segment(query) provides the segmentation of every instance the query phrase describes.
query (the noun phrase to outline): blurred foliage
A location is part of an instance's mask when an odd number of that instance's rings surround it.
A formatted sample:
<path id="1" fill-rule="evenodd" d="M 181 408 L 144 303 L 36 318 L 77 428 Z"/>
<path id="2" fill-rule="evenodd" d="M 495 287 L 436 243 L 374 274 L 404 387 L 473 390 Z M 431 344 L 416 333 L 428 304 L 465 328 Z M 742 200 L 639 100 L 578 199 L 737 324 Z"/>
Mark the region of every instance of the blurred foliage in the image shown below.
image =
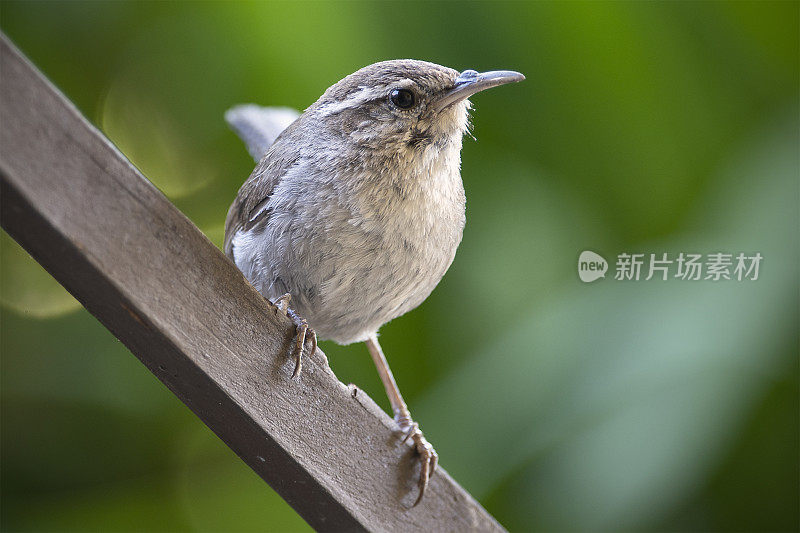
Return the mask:
<path id="1" fill-rule="evenodd" d="M 798 194 L 798 4 L 794 2 L 576 2 L 366 3 L 4 2 L 0 3 L 0 27 L 151 180 L 218 245 L 228 204 L 254 164 L 221 118 L 227 106 L 247 102 L 304 108 L 340 77 L 377 60 L 413 56 L 461 69 L 513 68 L 526 74 L 527 82 L 475 96 L 475 136 L 463 149 L 463 176 L 468 198 L 468 225 L 454 266 L 425 305 L 383 328 L 382 343 L 412 411 L 441 455 L 443 465 L 509 529 L 563 531 L 785 531 L 798 529 Z M 103 328 L 3 233 L 0 257 L 2 448 L 2 528 L 6 530 L 305 531 L 308 527 Z M 756 282 L 600 281 L 586 286 L 576 277 L 576 258 L 583 249 L 594 249 L 612 262 L 619 252 L 761 252 L 765 259 Z M 340 380 L 356 383 L 389 407 L 365 348 L 322 343 Z"/>

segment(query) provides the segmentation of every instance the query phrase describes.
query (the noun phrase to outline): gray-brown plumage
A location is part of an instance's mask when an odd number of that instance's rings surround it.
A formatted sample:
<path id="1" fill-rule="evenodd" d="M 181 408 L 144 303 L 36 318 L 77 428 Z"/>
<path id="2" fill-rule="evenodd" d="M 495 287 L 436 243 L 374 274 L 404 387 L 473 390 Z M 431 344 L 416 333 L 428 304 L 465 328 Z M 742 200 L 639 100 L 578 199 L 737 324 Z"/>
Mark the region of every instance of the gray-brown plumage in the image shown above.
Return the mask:
<path id="1" fill-rule="evenodd" d="M 292 311 L 305 336 L 304 318 L 319 336 L 344 344 L 366 341 L 387 389 L 397 421 L 423 458 L 418 501 L 436 464 L 436 454 L 413 421 L 397 389 L 377 341 L 377 330 L 386 322 L 418 306 L 436 286 L 451 263 L 462 236 L 465 219 L 465 197 L 460 175 L 460 153 L 463 135 L 468 129 L 469 96 L 486 88 L 524 79 L 523 75 L 505 70 L 480 74 L 470 70 L 462 72 L 422 61 L 396 60 L 369 65 L 333 85 L 266 148 L 276 126 L 269 121 L 268 111 L 241 107 L 229 111 L 228 120 L 245 139 L 254 155 L 265 152 L 231 206 L 226 220 L 224 250 L 256 288 L 273 302 L 289 293 Z M 303 339 L 298 337 L 298 368 Z"/>

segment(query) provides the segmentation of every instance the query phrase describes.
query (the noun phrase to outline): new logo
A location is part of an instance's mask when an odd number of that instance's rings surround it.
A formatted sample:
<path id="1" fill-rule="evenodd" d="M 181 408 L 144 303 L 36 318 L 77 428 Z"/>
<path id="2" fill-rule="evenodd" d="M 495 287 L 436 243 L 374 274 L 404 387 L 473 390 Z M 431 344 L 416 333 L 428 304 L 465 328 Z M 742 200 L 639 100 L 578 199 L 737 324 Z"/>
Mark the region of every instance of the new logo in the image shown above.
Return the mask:
<path id="1" fill-rule="evenodd" d="M 608 269 L 608 264 L 603 257 L 591 251 L 586 250 L 581 253 L 578 260 L 578 274 L 581 280 L 587 283 L 592 282 L 600 278 L 604 278 L 605 274 Z"/>

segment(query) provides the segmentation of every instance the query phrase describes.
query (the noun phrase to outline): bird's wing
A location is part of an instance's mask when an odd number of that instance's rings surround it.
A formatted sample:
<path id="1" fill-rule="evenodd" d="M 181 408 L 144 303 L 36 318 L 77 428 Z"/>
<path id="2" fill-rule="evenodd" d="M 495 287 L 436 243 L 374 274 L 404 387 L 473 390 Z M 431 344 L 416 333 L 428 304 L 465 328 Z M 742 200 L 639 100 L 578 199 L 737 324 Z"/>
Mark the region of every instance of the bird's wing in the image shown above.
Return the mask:
<path id="1" fill-rule="evenodd" d="M 248 231 L 260 224 L 266 224 L 269 218 L 268 202 L 276 186 L 289 170 L 300 158 L 296 143 L 298 121 L 294 121 L 280 133 L 279 138 L 269 139 L 272 149 L 265 152 L 248 179 L 244 182 L 236 198 L 230 207 L 227 216 L 225 225 L 224 252 L 233 260 L 233 239 L 239 231 Z"/>
<path id="2" fill-rule="evenodd" d="M 244 142 L 249 152 L 256 162 L 260 161 L 280 134 L 284 130 L 300 116 L 300 112 L 294 109 L 286 107 L 263 107 L 253 104 L 237 105 L 225 112 L 225 120 Z"/>

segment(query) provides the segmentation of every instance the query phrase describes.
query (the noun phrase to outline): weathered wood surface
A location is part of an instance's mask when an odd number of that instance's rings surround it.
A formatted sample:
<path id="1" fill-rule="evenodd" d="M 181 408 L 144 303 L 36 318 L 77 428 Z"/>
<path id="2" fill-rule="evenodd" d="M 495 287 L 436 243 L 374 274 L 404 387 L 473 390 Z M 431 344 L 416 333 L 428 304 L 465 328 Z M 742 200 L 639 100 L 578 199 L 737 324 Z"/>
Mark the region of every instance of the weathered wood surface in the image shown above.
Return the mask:
<path id="1" fill-rule="evenodd" d="M 312 526 L 318 530 L 425 531 L 497 531 L 503 528 L 440 467 L 420 505 L 412 509 L 419 467 L 410 445 L 401 443 L 393 421 L 364 393 L 337 381 L 322 353 L 305 363 L 300 382 L 290 380 L 293 362 L 287 355 L 294 328 L 288 319 L 277 314 L 216 247 L 149 182 L 6 39 L 0 35 L 0 150 L 1 218 L 3 227 L 151 370 L 167 386 Z"/>

